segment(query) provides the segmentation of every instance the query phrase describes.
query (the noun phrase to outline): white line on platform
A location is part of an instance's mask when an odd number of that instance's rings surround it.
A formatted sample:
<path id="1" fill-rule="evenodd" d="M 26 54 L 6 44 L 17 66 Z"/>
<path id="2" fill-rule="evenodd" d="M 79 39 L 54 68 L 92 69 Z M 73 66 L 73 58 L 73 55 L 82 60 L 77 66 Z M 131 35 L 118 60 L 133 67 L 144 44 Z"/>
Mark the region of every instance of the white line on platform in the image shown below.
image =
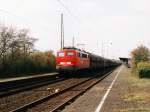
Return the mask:
<path id="1" fill-rule="evenodd" d="M 117 73 L 114 79 L 109 87 L 106 92 L 99 104 L 96 110 L 94 111 L 97 112 L 101 112 L 101 109 L 110 91 L 118 76 L 122 68 L 122 66 L 119 71 Z"/>

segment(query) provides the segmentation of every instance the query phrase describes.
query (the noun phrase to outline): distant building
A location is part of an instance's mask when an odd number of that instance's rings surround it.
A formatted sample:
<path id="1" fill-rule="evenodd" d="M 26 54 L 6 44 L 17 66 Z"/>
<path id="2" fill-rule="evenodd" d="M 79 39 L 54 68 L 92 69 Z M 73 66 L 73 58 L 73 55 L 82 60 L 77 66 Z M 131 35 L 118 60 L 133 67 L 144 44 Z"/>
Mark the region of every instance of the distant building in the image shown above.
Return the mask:
<path id="1" fill-rule="evenodd" d="M 131 59 L 129 58 L 121 57 L 119 58 L 122 63 L 128 67 L 131 67 Z"/>

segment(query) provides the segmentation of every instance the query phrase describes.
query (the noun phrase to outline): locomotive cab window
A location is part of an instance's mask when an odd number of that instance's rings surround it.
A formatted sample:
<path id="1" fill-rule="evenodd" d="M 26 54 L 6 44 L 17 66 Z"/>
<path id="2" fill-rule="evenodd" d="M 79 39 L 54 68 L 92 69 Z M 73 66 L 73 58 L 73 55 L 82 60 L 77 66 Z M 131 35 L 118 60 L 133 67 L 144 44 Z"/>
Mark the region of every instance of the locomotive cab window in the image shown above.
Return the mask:
<path id="1" fill-rule="evenodd" d="M 79 51 L 77 54 L 78 57 L 81 57 L 81 53 Z"/>
<path id="2" fill-rule="evenodd" d="M 64 52 L 60 52 L 59 54 L 58 52 L 58 57 L 64 57 L 65 53 L 64 55 Z"/>
<path id="3" fill-rule="evenodd" d="M 73 56 L 75 54 L 72 52 L 67 52 L 67 56 Z"/>
<path id="4" fill-rule="evenodd" d="M 82 58 L 88 58 L 87 54 L 82 54 Z"/>

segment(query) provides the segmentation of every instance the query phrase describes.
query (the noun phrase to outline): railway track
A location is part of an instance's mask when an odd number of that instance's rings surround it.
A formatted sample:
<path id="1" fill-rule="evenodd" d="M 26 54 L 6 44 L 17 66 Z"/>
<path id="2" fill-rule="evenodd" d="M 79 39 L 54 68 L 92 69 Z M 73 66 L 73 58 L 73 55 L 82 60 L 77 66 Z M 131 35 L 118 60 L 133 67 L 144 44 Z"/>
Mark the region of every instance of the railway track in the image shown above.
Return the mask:
<path id="1" fill-rule="evenodd" d="M 68 79 L 64 78 L 64 79 L 57 81 L 59 80 L 55 81 L 53 79 L 53 83 L 51 83 L 47 85 L 41 86 L 34 88 L 30 89 L 32 88 L 28 89 L 30 90 L 18 92 L 14 94 L 9 95 L 1 98 L 0 101 L 0 106 L 1 112 L 8 112 L 20 107 L 21 107 L 25 105 L 35 101 L 35 100 L 40 99 L 47 95 L 55 93 L 57 90 L 57 88 L 61 89 L 65 88 L 67 84 L 70 84 L 71 85 L 77 81 L 78 79 L 77 80 L 70 78 L 72 79 Z M 63 86 L 62 84 L 63 82 Z"/>
<path id="2" fill-rule="evenodd" d="M 61 108 L 67 103 L 73 99 L 74 98 L 85 92 L 88 89 L 100 81 L 112 72 L 112 71 L 108 73 L 108 71 L 106 71 L 100 74 L 97 74 L 93 77 L 83 78 L 69 79 L 52 84 L 43 88 L 34 89 L 26 94 L 24 93 L 26 97 L 23 99 L 17 100 L 14 105 L 12 105 L 8 103 L 4 103 L 3 106 L 0 107 L 2 111 L 3 112 L 22 112 L 26 111 L 31 112 L 46 112 L 44 111 L 52 112 L 56 111 Z M 20 104 L 21 102 L 25 102 L 21 104 Z M 102 76 L 104 73 L 105 75 Z M 97 76 L 100 75 L 101 77 Z M 26 102 L 25 100 L 26 98 Z M 12 101 L 11 103 L 13 103 Z"/>
<path id="3" fill-rule="evenodd" d="M 34 88 L 41 86 L 42 86 L 52 83 L 56 81 L 62 80 L 59 74 L 55 74 L 55 75 L 39 77 L 27 79 L 19 80 L 5 82 L 1 82 L 0 85 L 0 89 L 1 87 L 0 92 L 0 98 L 11 95 L 16 94 L 16 93 L 28 90 Z"/>

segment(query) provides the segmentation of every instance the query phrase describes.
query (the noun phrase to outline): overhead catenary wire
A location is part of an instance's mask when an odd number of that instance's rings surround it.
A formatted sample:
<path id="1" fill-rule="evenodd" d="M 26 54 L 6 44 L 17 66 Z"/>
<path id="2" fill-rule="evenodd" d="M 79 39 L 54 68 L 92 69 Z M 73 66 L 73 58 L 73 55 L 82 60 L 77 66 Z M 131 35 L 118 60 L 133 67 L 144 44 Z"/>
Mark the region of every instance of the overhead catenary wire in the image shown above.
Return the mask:
<path id="1" fill-rule="evenodd" d="M 57 0 L 58 2 L 69 14 L 76 22 L 81 23 L 80 19 L 72 13 L 72 12 L 61 0 Z"/>
<path id="2" fill-rule="evenodd" d="M 10 12 L 3 9 L 0 9 L 0 12 L 5 13 L 6 13 L 15 17 L 22 19 L 26 21 L 26 19 L 15 14 Z"/>
<path id="3" fill-rule="evenodd" d="M 3 9 L 0 9 L 0 12 L 7 14 L 16 18 L 20 20 L 21 21 L 25 22 L 29 25 L 33 25 L 33 22 L 30 20 L 19 15 L 17 15 L 11 12 L 7 11 Z M 38 26 L 42 27 L 43 29 L 47 30 L 47 28 L 45 26 L 38 24 Z M 37 26 L 37 25 L 36 25 L 36 26 Z"/>

